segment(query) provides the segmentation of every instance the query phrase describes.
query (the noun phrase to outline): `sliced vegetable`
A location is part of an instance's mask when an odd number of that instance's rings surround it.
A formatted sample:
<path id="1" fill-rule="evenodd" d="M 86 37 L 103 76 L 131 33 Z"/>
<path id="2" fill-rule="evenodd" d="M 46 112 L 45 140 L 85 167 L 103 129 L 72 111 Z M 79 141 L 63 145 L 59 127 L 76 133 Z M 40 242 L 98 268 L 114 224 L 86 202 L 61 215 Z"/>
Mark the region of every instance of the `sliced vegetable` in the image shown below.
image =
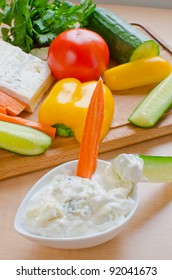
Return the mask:
<path id="1" fill-rule="evenodd" d="M 82 177 L 87 178 L 91 178 L 96 168 L 98 153 L 98 148 L 100 140 L 101 132 L 103 123 L 104 113 L 104 92 L 102 79 L 100 78 L 93 93 L 89 107 L 85 123 L 80 150 L 78 163 L 76 175 Z"/>
<path id="2" fill-rule="evenodd" d="M 5 114 L 7 113 L 6 110 L 7 109 L 2 106 L 0 106 L 0 113 Z"/>
<path id="3" fill-rule="evenodd" d="M 49 48 L 48 57 L 48 64 L 51 70 L 54 77 L 58 80 L 66 78 L 74 78 L 78 79 L 82 82 L 97 80 L 104 72 L 109 62 L 109 50 L 107 44 L 101 36 L 94 32 L 89 30 L 77 28 L 78 29 L 67 30 L 63 32 L 54 39 L 51 44 Z"/>
<path id="4" fill-rule="evenodd" d="M 54 139 L 56 134 L 56 129 L 52 127 L 51 126 L 36 122 L 26 119 L 20 117 L 16 117 L 10 116 L 0 113 L 0 121 L 2 121 L 17 124 L 25 126 L 34 128 L 35 129 L 43 132 L 50 136 L 51 136 L 52 139 Z"/>
<path id="5" fill-rule="evenodd" d="M 63 79 L 56 83 L 52 89 L 48 96 L 43 102 L 40 107 L 38 114 L 38 118 L 41 123 L 55 126 L 57 129 L 57 133 L 62 136 L 72 136 L 74 135 L 77 141 L 81 142 L 86 117 L 90 101 L 94 90 L 98 82 L 94 81 L 83 83 L 76 79 L 69 78 L 67 79 Z M 114 113 L 114 98 L 111 92 L 108 87 L 103 84 L 105 108 L 104 118 L 102 131 L 101 136 L 102 140 L 108 132 L 111 124 Z"/>
<path id="6" fill-rule="evenodd" d="M 144 163 L 143 176 L 147 178 L 149 182 L 155 182 L 155 183 L 159 182 L 163 183 L 172 182 L 172 156 L 155 156 L 143 155 L 139 155 L 139 157 L 143 159 Z"/>
<path id="7" fill-rule="evenodd" d="M 172 70 L 171 64 L 166 60 L 158 56 L 154 57 L 148 58 L 143 58 L 136 61 L 130 62 L 111 68 L 104 73 L 104 79 L 107 86 L 112 90 L 122 90 L 143 86 L 148 84 L 155 83 L 159 82 L 169 75 Z"/>
<path id="8" fill-rule="evenodd" d="M 6 108 L 7 115 L 8 114 L 14 116 L 16 116 L 20 114 L 28 105 L 6 94 L 1 91 L 0 92 L 0 105 L 5 108 Z"/>
<path id="9" fill-rule="evenodd" d="M 141 127 L 150 127 L 156 124 L 157 122 L 168 109 L 172 104 L 172 72 L 171 74 L 157 85 L 143 100 L 129 117 L 129 121 L 135 125 Z"/>
<path id="10" fill-rule="evenodd" d="M 115 59 L 118 63 L 124 63 L 146 57 L 158 56 L 160 51 L 159 46 L 155 41 L 146 36 L 125 20 L 119 16 L 113 13 L 106 9 L 97 7 L 94 12 L 90 15 L 89 20 L 88 28 L 96 32 L 102 36 L 108 45 L 110 51 L 111 57 Z"/>
<path id="11" fill-rule="evenodd" d="M 44 153 L 48 147 L 52 144 L 52 138 L 46 134 L 42 132 L 32 128 L 17 124 L 10 123 L 8 122 L 0 121 L 0 148 L 3 149 L 16 153 L 24 155 L 36 155 Z"/>

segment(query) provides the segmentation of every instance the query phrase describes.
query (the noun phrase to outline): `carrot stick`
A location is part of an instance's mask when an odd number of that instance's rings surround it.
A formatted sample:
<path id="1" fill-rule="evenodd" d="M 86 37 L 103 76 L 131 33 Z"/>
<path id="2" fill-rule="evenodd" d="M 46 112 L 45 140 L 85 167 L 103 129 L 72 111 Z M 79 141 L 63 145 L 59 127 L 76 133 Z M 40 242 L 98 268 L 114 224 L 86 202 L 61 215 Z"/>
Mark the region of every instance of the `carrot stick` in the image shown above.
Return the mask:
<path id="1" fill-rule="evenodd" d="M 3 121 L 4 121 L 17 124 L 26 126 L 31 127 L 35 129 L 39 130 L 47 134 L 52 137 L 53 141 L 54 140 L 56 132 L 56 128 L 52 127 L 51 126 L 36 122 L 26 119 L 19 117 L 15 117 L 7 115 L 0 113 L 0 120 Z"/>
<path id="2" fill-rule="evenodd" d="M 4 114 L 8 113 L 6 111 L 6 108 L 0 105 L 0 113 Z"/>
<path id="3" fill-rule="evenodd" d="M 104 97 L 103 82 L 101 78 L 100 78 L 93 93 L 90 104 L 88 110 L 82 138 L 77 169 L 76 175 L 82 177 L 87 178 L 91 178 L 91 177 L 95 171 L 97 163 L 98 154 L 98 150 L 99 144 L 102 128 L 104 116 Z"/>
<path id="4" fill-rule="evenodd" d="M 8 95 L 1 91 L 0 92 L 0 106 L 5 107 L 3 108 L 7 108 L 6 109 L 7 114 L 14 116 L 16 116 L 22 112 L 28 105 Z"/>

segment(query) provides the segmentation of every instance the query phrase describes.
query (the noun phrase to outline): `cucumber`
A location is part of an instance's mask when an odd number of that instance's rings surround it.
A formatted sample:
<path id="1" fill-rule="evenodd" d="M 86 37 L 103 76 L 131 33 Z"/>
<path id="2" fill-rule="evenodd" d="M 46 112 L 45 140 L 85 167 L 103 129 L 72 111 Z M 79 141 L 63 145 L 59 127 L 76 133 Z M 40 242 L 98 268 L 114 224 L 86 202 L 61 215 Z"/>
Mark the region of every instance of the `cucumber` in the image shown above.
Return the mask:
<path id="1" fill-rule="evenodd" d="M 143 155 L 139 155 L 139 157 L 143 159 L 144 163 L 143 176 L 148 179 L 149 182 L 160 183 L 167 183 L 172 182 L 172 156 L 153 156 Z"/>
<path id="2" fill-rule="evenodd" d="M 44 153 L 47 148 L 52 144 L 52 138 L 46 134 L 42 132 L 32 128 L 21 125 L 11 123 L 2 121 L 0 121 L 0 148 L 3 149 L 19 154 L 24 155 L 36 155 Z"/>
<path id="3" fill-rule="evenodd" d="M 153 40 L 145 35 L 140 31 L 123 19 L 117 15 L 103 8 L 98 8 L 90 15 L 87 28 L 88 28 L 96 32 L 103 37 L 107 44 L 108 44 L 111 56 L 114 59 L 120 64 L 128 62 L 147 57 L 158 56 L 160 52 L 160 48 L 158 44 Z"/>
<path id="4" fill-rule="evenodd" d="M 162 116 L 170 107 L 172 104 L 172 72 L 169 76 L 162 81 L 152 90 L 150 92 L 142 101 L 136 108 L 132 114 L 130 116 L 128 120 L 133 124 L 140 127 L 149 127 L 154 126 L 157 122 Z"/>

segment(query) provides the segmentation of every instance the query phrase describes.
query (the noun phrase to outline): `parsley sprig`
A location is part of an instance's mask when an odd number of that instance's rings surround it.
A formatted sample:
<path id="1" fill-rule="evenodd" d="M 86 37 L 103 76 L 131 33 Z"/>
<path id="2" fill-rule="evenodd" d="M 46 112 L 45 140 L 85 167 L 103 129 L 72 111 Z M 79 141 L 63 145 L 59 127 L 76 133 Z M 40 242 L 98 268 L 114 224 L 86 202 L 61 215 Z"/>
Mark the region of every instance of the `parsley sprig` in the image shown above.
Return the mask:
<path id="1" fill-rule="evenodd" d="M 4 40 L 23 49 L 24 51 L 29 52 L 32 48 L 44 46 L 48 46 L 55 37 L 60 33 L 65 30 L 78 27 L 83 27 L 87 26 L 87 19 L 94 10 L 96 5 L 92 3 L 92 0 L 81 0 L 79 5 L 75 5 L 70 2 L 66 1 L 62 1 L 56 0 L 52 1 L 42 0 L 14 0 L 7 4 L 5 0 L 0 0 L 0 24 L 4 24 L 1 30 L 3 40 Z"/>

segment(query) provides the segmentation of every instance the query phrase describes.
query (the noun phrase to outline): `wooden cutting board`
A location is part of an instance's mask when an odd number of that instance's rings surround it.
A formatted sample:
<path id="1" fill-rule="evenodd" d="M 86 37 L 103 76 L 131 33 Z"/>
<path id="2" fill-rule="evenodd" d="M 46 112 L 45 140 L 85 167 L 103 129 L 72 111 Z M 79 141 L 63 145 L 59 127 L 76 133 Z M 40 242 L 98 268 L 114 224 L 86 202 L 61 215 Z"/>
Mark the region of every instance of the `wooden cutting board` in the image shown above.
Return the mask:
<path id="1" fill-rule="evenodd" d="M 111 127 L 109 132 L 100 145 L 99 149 L 99 153 L 110 151 L 118 148 L 145 141 L 151 139 L 170 134 L 172 133 L 172 109 L 169 110 L 163 117 L 155 127 L 151 128 L 139 128 L 134 126 L 128 122 L 128 118 L 135 108 L 144 97 L 156 85 L 151 85 L 142 87 L 123 91 L 113 92 L 115 101 L 115 111 Z M 74 138 L 68 138 L 56 137 L 52 145 L 44 154 L 37 156 L 22 156 L 2 150 L 0 150 L 0 180 L 6 179 L 11 177 L 36 171 L 46 168 L 55 166 L 70 160 L 77 159 L 79 151 L 79 145 Z M 136 23 L 131 23 L 134 25 L 144 33 L 145 33 L 152 38 L 157 41 L 160 46 L 161 51 L 160 55 L 172 63 L 172 50 L 170 47 L 154 34 L 150 30 Z M 37 114 L 39 107 L 33 114 L 24 113 L 20 116 L 37 121 Z"/>

